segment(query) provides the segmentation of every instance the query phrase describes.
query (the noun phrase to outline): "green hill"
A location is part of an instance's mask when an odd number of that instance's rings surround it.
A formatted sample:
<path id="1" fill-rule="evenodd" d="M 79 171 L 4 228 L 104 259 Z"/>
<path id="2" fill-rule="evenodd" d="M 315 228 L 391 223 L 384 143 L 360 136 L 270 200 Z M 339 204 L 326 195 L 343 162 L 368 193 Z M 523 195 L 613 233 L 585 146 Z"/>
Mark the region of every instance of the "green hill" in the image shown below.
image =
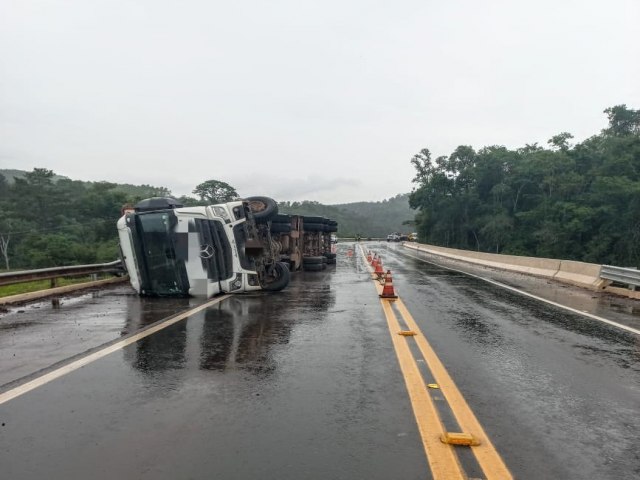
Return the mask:
<path id="1" fill-rule="evenodd" d="M 400 194 L 392 198 L 377 202 L 359 202 L 343 204 L 327 205 L 312 201 L 294 202 L 280 202 L 279 207 L 281 213 L 324 216 L 338 221 L 338 232 L 340 236 L 350 237 L 359 234 L 364 237 L 383 237 L 392 232 L 410 233 L 414 227 L 405 223 L 414 221 L 415 212 L 409 207 L 408 200 L 409 194 Z"/>
<path id="2" fill-rule="evenodd" d="M 352 236 L 359 234 L 364 237 L 383 237 L 392 232 L 410 233 L 415 228 L 404 223 L 413 221 L 415 213 L 409 206 L 408 199 L 410 194 L 400 194 L 394 197 L 376 202 L 362 202 L 328 205 L 309 200 L 300 202 L 281 202 L 279 206 L 281 213 L 324 216 L 338 221 L 338 235 L 343 236 Z M 98 185 L 109 186 L 110 192 L 122 194 L 133 201 L 154 196 L 172 195 L 170 190 L 164 187 L 157 187 L 149 185 L 139 185 L 81 181 L 54 174 L 50 180 L 55 184 L 62 179 L 61 189 L 66 181 L 90 190 Z M 25 179 L 26 171 L 11 169 L 0 169 L 0 175 L 4 176 L 9 185 L 13 184 L 15 178 Z M 195 204 L 195 200 L 188 197 L 181 197 L 182 203 L 186 205 Z"/>

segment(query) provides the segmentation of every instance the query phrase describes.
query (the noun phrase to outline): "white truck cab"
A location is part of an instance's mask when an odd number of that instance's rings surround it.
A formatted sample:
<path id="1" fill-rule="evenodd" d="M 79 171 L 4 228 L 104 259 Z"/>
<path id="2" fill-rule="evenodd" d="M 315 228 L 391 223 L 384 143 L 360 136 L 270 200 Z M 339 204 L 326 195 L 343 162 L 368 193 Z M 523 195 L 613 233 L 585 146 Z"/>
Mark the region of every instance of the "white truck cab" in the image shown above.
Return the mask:
<path id="1" fill-rule="evenodd" d="M 208 206 L 182 207 L 175 199 L 164 197 L 144 200 L 136 205 L 135 209 L 124 214 L 117 223 L 123 262 L 129 274 L 132 287 L 141 295 L 160 296 L 204 296 L 208 298 L 219 293 L 235 293 L 257 290 L 280 290 L 289 283 L 289 270 L 270 256 L 269 238 L 260 238 L 255 222 L 260 217 L 264 222 L 273 211 L 258 212 L 255 219 L 248 201 L 238 201 Z"/>

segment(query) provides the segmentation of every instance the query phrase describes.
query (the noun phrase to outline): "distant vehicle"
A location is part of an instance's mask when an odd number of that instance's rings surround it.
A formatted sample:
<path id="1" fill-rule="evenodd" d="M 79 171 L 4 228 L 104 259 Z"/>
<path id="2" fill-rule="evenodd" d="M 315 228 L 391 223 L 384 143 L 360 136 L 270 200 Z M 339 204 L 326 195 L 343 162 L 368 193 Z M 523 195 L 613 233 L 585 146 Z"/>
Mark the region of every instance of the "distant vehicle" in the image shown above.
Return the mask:
<path id="1" fill-rule="evenodd" d="M 400 234 L 396 232 L 393 233 L 388 235 L 387 236 L 387 242 L 393 241 L 396 242 L 400 241 Z"/>
<path id="2" fill-rule="evenodd" d="M 413 242 L 417 241 L 418 237 L 418 235 L 415 231 L 408 236 L 408 240 L 412 242 Z"/>
<path id="3" fill-rule="evenodd" d="M 133 287 L 142 296 L 201 296 L 210 297 L 222 292 L 233 293 L 261 290 L 277 291 L 286 287 L 289 282 L 289 271 L 285 263 L 280 262 L 272 243 L 268 225 L 271 218 L 277 214 L 277 202 L 267 197 L 252 197 L 242 200 L 209 206 L 183 207 L 172 197 L 154 197 L 140 202 L 131 210 L 126 211 L 117 223 L 122 257 Z"/>

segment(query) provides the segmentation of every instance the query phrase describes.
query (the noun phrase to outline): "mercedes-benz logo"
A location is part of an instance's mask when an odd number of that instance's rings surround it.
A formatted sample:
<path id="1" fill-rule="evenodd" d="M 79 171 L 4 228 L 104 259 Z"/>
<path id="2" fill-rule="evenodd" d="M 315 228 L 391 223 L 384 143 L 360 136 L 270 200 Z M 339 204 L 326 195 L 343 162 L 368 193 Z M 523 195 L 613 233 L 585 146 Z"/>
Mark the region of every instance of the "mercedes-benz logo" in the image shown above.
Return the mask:
<path id="1" fill-rule="evenodd" d="M 212 245 L 208 244 L 204 244 L 206 245 L 201 245 L 200 256 L 202 258 L 203 258 L 207 259 L 212 257 L 214 253 L 214 249 Z"/>

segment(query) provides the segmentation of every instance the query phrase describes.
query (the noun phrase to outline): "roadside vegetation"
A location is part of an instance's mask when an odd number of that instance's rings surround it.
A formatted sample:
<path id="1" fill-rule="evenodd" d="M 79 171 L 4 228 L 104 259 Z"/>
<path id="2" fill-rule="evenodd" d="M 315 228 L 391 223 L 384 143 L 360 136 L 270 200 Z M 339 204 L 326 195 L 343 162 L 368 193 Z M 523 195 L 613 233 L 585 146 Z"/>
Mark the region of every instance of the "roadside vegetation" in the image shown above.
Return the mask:
<path id="1" fill-rule="evenodd" d="M 113 261 L 119 256 L 116 226 L 123 205 L 133 205 L 143 198 L 172 195 L 168 188 L 145 185 L 134 185 L 103 182 L 85 182 L 58 176 L 51 170 L 37 168 L 30 172 L 0 169 L 0 270 L 32 269 L 67 265 L 100 263 Z M 413 213 L 408 204 L 408 193 L 385 201 L 329 206 L 313 202 L 282 203 L 280 207 L 282 212 L 326 216 L 339 221 L 339 235 L 352 236 L 358 233 L 364 236 L 384 236 L 390 231 L 399 230 L 402 222 L 413 218 Z M 232 186 L 219 180 L 206 180 L 193 189 L 194 197 L 184 196 L 177 198 L 184 206 L 191 206 L 225 202 L 239 195 Z"/>
<path id="2" fill-rule="evenodd" d="M 19 283 L 10 285 L 0 286 L 0 298 L 4 297 L 45 290 L 52 288 L 51 280 L 35 280 L 35 281 Z M 104 279 L 111 278 L 114 276 L 107 274 L 102 274 L 94 278 L 91 276 L 68 278 L 62 278 L 56 279 L 55 287 L 61 287 L 69 285 L 73 285 L 90 282 Z"/>
<path id="3" fill-rule="evenodd" d="M 567 259 L 623 266 L 640 266 L 640 111 L 619 105 L 605 110 L 609 124 L 602 132 L 574 145 L 570 143 L 572 135 L 565 132 L 550 138 L 547 147 L 533 144 L 514 150 L 499 146 L 487 146 L 477 151 L 468 146 L 459 146 L 450 155 L 433 158 L 429 149 L 422 149 L 411 161 L 417 171 L 414 181 L 416 187 L 409 197 L 411 207 L 418 210 L 416 221 L 420 241 L 441 246 L 498 253 Z"/>

